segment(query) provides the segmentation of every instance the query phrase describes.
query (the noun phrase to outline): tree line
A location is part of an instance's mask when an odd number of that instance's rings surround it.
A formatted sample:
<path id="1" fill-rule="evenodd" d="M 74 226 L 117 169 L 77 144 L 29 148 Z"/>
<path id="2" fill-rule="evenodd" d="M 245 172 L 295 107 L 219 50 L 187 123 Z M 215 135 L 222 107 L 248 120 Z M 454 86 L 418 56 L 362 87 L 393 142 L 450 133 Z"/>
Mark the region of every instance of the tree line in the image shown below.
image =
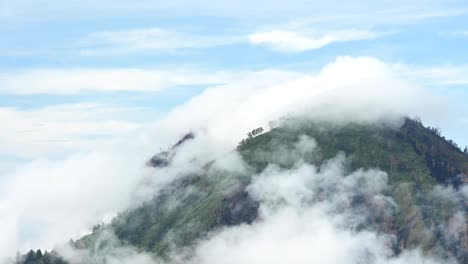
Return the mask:
<path id="1" fill-rule="evenodd" d="M 261 127 L 254 129 L 251 131 L 247 133 L 247 138 L 241 140 L 238 145 L 237 148 L 238 150 L 249 143 L 250 143 L 253 138 L 263 133 L 264 129 Z"/>
<path id="2" fill-rule="evenodd" d="M 450 139 L 447 139 L 444 135 L 443 137 L 442 132 L 440 128 L 438 127 L 425 126 L 422 122 L 421 118 L 417 116 L 411 118 L 413 121 L 422 126 L 427 128 L 428 130 L 445 140 L 454 147 L 463 152 L 463 153 L 468 155 L 468 145 L 462 150 L 461 148 L 457 143 Z"/>

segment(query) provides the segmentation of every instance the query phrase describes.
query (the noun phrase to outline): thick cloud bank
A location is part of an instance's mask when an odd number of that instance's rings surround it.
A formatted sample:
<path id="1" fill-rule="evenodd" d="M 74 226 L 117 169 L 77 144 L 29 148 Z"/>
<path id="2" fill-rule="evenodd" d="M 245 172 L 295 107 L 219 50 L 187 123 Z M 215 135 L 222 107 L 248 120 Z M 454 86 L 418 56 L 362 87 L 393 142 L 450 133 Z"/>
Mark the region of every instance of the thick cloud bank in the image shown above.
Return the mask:
<path id="1" fill-rule="evenodd" d="M 221 86 L 209 88 L 183 105 L 179 106 L 155 124 L 149 125 L 142 132 L 121 140 L 114 147 L 107 150 L 73 155 L 64 160 L 50 160 L 36 161 L 0 178 L 1 189 L 0 200 L 0 234 L 0 258 L 13 255 L 16 250 L 26 250 L 30 248 L 51 248 L 54 244 L 80 235 L 94 223 L 107 219 L 119 211 L 132 206 L 146 197 L 149 175 L 143 168 L 145 160 L 159 148 L 164 148 L 188 131 L 194 131 L 197 137 L 187 148 L 178 162 L 181 171 L 188 161 L 197 156 L 200 164 L 217 158 L 232 150 L 248 131 L 259 126 L 267 127 L 268 122 L 285 116 L 299 115 L 316 120 L 325 120 L 339 123 L 348 122 L 379 122 L 383 120 L 396 120 L 403 115 L 430 115 L 434 104 L 433 98 L 422 88 L 400 80 L 384 62 L 371 58 L 358 58 L 342 57 L 328 64 L 317 74 L 277 71 L 264 71 L 247 74 L 244 78 Z M 387 255 L 385 245 L 390 240 L 377 234 L 361 232 L 355 237 L 353 233 L 336 227 L 344 224 L 334 217 L 319 215 L 317 205 L 331 211 L 334 205 L 320 203 L 302 212 L 301 192 L 314 192 L 308 188 L 298 191 L 293 197 L 282 197 L 290 206 L 273 210 L 265 205 L 263 209 L 264 221 L 252 226 L 239 227 L 236 232 L 227 230 L 214 237 L 212 241 L 225 241 L 217 246 L 221 255 L 209 255 L 214 242 L 204 242 L 200 247 L 198 256 L 201 262 L 221 261 L 222 253 L 241 262 L 250 254 L 231 256 L 230 244 L 240 249 L 252 242 L 251 251 L 271 233 L 271 241 L 256 250 L 274 250 L 282 239 L 290 245 L 299 245 L 306 234 L 321 238 L 344 242 L 344 255 L 334 254 L 324 261 L 340 260 L 351 256 L 346 255 L 364 238 L 374 237 L 376 242 L 369 246 L 370 254 L 378 260 Z M 305 166 L 292 173 L 291 181 L 301 181 L 305 171 L 315 176 L 308 180 L 320 177 L 323 173 L 314 173 L 314 169 Z M 271 230 L 277 220 L 292 224 L 305 222 L 296 229 L 288 225 L 283 229 Z M 237 238 L 233 233 L 246 233 L 253 241 Z M 312 254 L 297 261 L 319 260 Z M 168 177 L 158 177 L 171 180 L 175 172 L 166 170 Z M 324 246 L 319 239 L 309 242 L 318 247 Z M 301 233 L 303 237 L 289 237 L 294 232 Z M 371 172 L 359 172 L 361 178 Z M 299 183 L 287 181 L 286 186 Z M 323 230 L 316 229 L 324 223 Z M 150 186 L 162 184 L 151 182 Z M 310 218 L 316 219 L 312 221 L 303 221 Z"/>
<path id="2" fill-rule="evenodd" d="M 327 65 L 317 74 L 296 74 L 272 71 L 259 72 L 249 75 L 244 79 L 234 83 L 212 88 L 207 90 L 184 105 L 176 109 L 161 122 L 162 126 L 172 129 L 177 128 L 181 130 L 203 128 L 210 137 L 223 142 L 227 141 L 232 144 L 244 137 L 245 132 L 261 125 L 267 126 L 268 121 L 275 120 L 288 115 L 302 115 L 313 119 L 340 122 L 374 122 L 384 119 L 392 119 L 407 115 L 416 115 L 427 116 L 435 113 L 434 108 L 437 104 L 434 98 L 423 88 L 406 82 L 398 78 L 386 64 L 373 58 L 359 58 L 341 57 Z"/>

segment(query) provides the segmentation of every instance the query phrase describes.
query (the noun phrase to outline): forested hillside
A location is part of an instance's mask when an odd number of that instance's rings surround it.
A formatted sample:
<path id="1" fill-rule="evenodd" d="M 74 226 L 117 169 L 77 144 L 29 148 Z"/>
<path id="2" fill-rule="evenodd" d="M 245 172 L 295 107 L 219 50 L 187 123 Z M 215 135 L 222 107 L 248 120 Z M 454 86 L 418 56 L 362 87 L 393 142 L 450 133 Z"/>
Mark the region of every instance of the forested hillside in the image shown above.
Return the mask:
<path id="1" fill-rule="evenodd" d="M 329 161 L 342 156 L 346 175 L 358 171 L 378 170 L 387 173 L 388 185 L 382 190 L 382 195 L 391 199 L 394 209 L 362 213 L 363 218 L 350 228 L 356 232 L 367 230 L 393 237 L 391 248 L 395 256 L 407 249 L 419 248 L 426 254 L 461 263 L 468 263 L 468 234 L 466 227 L 468 205 L 461 197 L 460 190 L 468 181 L 468 155 L 441 136 L 437 130 L 424 127 L 419 121 L 406 118 L 402 125 L 396 127 L 383 124 L 354 124 L 340 125 L 307 121 L 289 120 L 267 132 L 255 129 L 235 150 L 243 160 L 244 168 L 240 170 L 230 170 L 217 165 L 218 161 L 214 160 L 193 173 L 179 177 L 150 200 L 133 209 L 120 213 L 108 224 L 96 226 L 91 234 L 71 243 L 72 249 L 89 251 L 82 263 L 103 263 L 103 255 L 112 253 L 111 247 L 131 246 L 138 252 L 150 252 L 155 259 L 171 261 L 174 252 L 183 248 L 191 248 L 194 243 L 210 236 L 212 232 L 225 227 L 256 223 L 261 215 L 262 202 L 249 189 L 254 177 L 273 166 L 279 170 L 288 170 L 298 166 L 298 162 L 311 165 L 319 172 L 325 169 Z M 197 137 L 190 132 L 171 148 L 154 156 L 147 164 L 157 170 L 171 166 L 171 159 L 183 150 L 183 145 Z M 46 253 L 32 251 L 18 258 L 15 263 L 67 263 L 56 251 Z M 375 206 L 358 189 L 343 209 L 357 212 Z M 461 222 L 461 229 L 452 230 L 454 218 Z M 310 201 L 325 199 L 331 195 L 324 192 Z M 112 236 L 112 243 L 102 237 Z"/>

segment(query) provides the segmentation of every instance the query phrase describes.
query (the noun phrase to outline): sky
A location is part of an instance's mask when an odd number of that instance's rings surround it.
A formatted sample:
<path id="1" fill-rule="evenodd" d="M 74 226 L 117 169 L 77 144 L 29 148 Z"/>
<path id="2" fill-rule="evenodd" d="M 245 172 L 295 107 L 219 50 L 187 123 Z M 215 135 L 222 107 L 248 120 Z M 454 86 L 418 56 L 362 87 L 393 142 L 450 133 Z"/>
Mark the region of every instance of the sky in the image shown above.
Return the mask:
<path id="1" fill-rule="evenodd" d="M 16 184 L 24 184 L 35 170 L 45 175 L 49 171 L 50 163 L 73 164 L 73 169 L 87 163 L 86 153 L 103 149 L 107 151 L 120 144 L 132 145 L 128 141 L 143 142 L 149 137 L 163 137 L 153 125 L 158 123 L 191 122 L 192 115 L 198 120 L 209 120 L 208 116 L 215 116 L 217 125 L 224 118 L 234 118 L 245 132 L 254 127 L 266 114 L 236 110 L 237 115 L 223 115 L 223 109 L 237 103 L 251 110 L 254 103 L 261 109 L 263 92 L 247 93 L 256 87 L 274 86 L 277 109 L 288 109 L 284 100 L 288 90 L 299 91 L 296 84 L 326 86 L 341 80 L 353 83 L 331 101 L 338 105 L 357 94 L 370 91 L 366 85 L 370 83 L 386 91 L 372 104 L 364 99 L 364 105 L 372 105 L 373 110 L 403 110 L 420 115 L 425 124 L 440 127 L 443 134 L 463 148 L 468 142 L 468 2 L 455 0 L 331 1 L 312 1 L 300 0 L 278 1 L 251 0 L 227 1 L 186 0 L 156 1 L 104 0 L 100 1 L 76 0 L 0 0 L 0 119 L 2 126 L 0 133 L 0 183 L 18 177 Z M 130 148 L 130 152 L 142 157 L 162 147 L 164 140 L 152 138 L 142 151 Z M 227 88 L 248 92 L 242 96 L 234 92 L 217 94 L 218 90 Z M 412 91 L 414 87 L 427 90 L 432 96 L 422 96 Z M 56 168 L 52 177 L 72 171 Z M 421 112 L 413 111 L 412 104 L 425 109 Z M 272 113 L 276 105 L 269 104 L 266 108 Z M 387 108 L 387 100 L 398 108 Z M 243 120 L 248 115 L 263 117 Z M 94 211 L 86 221 L 91 221 L 95 216 Z M 315 94 L 307 93 L 307 98 L 313 98 Z M 382 77 L 379 83 L 371 78 Z M 116 161 L 103 158 L 108 164 Z M 357 64 L 359 71 L 352 71 Z M 229 130 L 221 126 L 220 131 Z"/>
<path id="2" fill-rule="evenodd" d="M 56 1 L 52 0 L 32 1 L 4 1 L 0 3 L 0 113 L 5 129 L 0 136 L 0 162 L 4 170 L 36 158 L 60 158 L 74 151 L 88 150 L 155 120 L 212 86 L 229 83 L 249 73 L 267 70 L 298 73 L 314 73 L 339 56 L 373 57 L 392 65 L 400 76 L 429 89 L 447 99 L 449 105 L 457 105 L 459 109 L 451 109 L 448 116 L 434 120 L 430 117 L 422 120 L 442 129 L 443 133 L 463 147 L 468 144 L 467 93 L 468 51 L 468 5 L 463 1 L 345 1 L 347 3 L 297 0 L 289 1 L 191 1 L 183 0 L 160 3 L 153 1 Z"/>

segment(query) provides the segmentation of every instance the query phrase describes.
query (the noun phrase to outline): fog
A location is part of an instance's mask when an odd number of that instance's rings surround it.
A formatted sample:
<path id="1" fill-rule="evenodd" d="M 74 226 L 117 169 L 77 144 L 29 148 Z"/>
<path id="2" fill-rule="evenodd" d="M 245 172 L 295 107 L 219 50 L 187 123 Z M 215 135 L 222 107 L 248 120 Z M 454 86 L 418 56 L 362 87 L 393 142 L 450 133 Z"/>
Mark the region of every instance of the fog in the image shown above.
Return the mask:
<path id="1" fill-rule="evenodd" d="M 319 121 L 326 121 L 341 125 L 351 122 L 364 123 L 398 123 L 404 115 L 434 116 L 437 105 L 444 105 L 423 88 L 400 79 L 385 63 L 373 58 L 338 57 L 316 73 L 304 73 L 267 70 L 249 73 L 243 78 L 221 86 L 210 87 L 184 104 L 177 107 L 161 119 L 145 126 L 138 132 L 122 138 L 109 148 L 74 154 L 59 160 L 36 160 L 2 177 L 0 197 L 0 234 L 0 258 L 11 256 L 18 250 L 24 251 L 33 248 L 51 248 L 72 238 L 77 238 L 101 221 L 109 221 L 117 212 L 136 206 L 182 174 L 207 163 L 227 156 L 248 131 L 261 126 L 268 128 L 268 122 L 292 115 Z M 352 226 L 359 223 L 361 216 L 346 206 L 355 188 L 364 193 L 373 206 L 391 208 L 392 201 L 380 194 L 386 183 L 385 173 L 377 171 L 357 171 L 346 177 L 341 168 L 342 158 L 338 157 L 320 170 L 305 164 L 299 164 L 292 170 L 286 172 L 272 166 L 256 177 L 249 189 L 261 202 L 261 219 L 250 226 L 245 225 L 220 231 L 205 241 L 200 241 L 193 252 L 193 263 L 248 263 L 269 262 L 274 263 L 291 262 L 354 263 L 363 258 L 371 258 L 375 263 L 419 261 L 421 256 L 418 250 L 407 252 L 394 258 L 388 248 L 393 238 L 374 232 L 354 230 Z M 170 146 L 182 135 L 192 130 L 197 138 L 184 147 L 170 168 L 156 172 L 145 167 L 145 162 L 155 153 Z M 316 189 L 323 186 L 337 188 L 336 193 L 319 193 Z M 318 195 L 325 195 L 326 199 L 307 200 Z M 232 164 L 233 160 L 226 160 L 226 166 L 242 167 Z M 312 148 L 314 139 L 306 139 Z M 346 209 L 338 215 L 332 211 Z M 438 261 L 425 259 L 430 263 Z M 337 245 L 341 250 L 336 253 Z"/>

